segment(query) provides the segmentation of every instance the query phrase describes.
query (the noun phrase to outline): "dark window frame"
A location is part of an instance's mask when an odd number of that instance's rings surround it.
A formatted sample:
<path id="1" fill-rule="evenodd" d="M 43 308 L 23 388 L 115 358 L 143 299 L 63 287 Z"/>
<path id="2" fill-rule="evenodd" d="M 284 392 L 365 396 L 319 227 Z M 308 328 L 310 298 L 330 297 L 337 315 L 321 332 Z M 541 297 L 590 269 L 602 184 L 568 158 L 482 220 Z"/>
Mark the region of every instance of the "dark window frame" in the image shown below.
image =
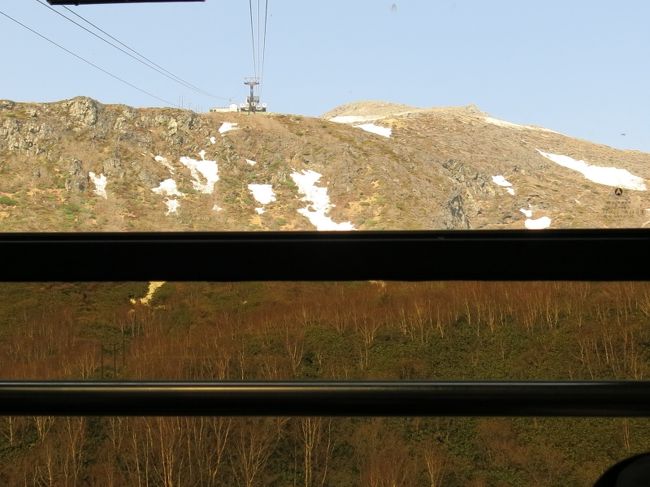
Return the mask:
<path id="1" fill-rule="evenodd" d="M 538 280 L 633 281 L 650 280 L 647 252 L 650 247 L 650 229 L 605 230 L 372 232 L 126 233 L 24 233 L 0 234 L 0 253 L 5 263 L 0 270 L 0 281 L 23 282 L 147 280 L 208 281 L 314 281 L 382 279 L 415 281 L 432 280 L 534 281 Z M 308 382 L 144 382 L 0 381 L 0 415 L 135 415 L 322 416 L 537 416 L 650 417 L 650 381 L 537 382 L 318 381 Z"/>

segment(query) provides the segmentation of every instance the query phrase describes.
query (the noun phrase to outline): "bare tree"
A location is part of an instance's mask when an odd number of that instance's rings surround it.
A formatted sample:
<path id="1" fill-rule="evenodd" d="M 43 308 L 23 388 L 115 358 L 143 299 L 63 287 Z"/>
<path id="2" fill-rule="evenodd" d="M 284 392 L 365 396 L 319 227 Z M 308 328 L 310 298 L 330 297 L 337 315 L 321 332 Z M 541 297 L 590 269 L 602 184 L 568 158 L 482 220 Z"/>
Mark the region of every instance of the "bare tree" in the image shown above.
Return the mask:
<path id="1" fill-rule="evenodd" d="M 443 484 L 444 477 L 447 464 L 447 460 L 446 455 L 442 452 L 440 448 L 434 445 L 430 445 L 424 449 L 423 454 L 424 461 L 430 486 L 431 487 L 441 487 Z"/>
<path id="2" fill-rule="evenodd" d="M 303 326 L 294 327 L 294 330 L 290 330 L 288 323 L 285 327 L 285 349 L 287 353 L 292 374 L 295 378 L 297 376 L 303 359 L 304 347 L 304 339 L 305 331 Z"/>
<path id="3" fill-rule="evenodd" d="M 73 417 L 65 417 L 63 423 L 64 435 L 63 435 L 66 445 L 63 461 L 63 467 L 65 484 L 74 486 L 78 485 L 79 478 L 84 462 L 86 419 L 85 417 L 71 418 Z"/>
<path id="4" fill-rule="evenodd" d="M 299 420 L 300 429 L 303 448 L 304 487 L 324 486 L 327 476 L 332 447 L 331 434 L 331 419 L 315 418 L 308 417 Z M 316 473 L 319 475 L 314 479 Z"/>
<path id="5" fill-rule="evenodd" d="M 245 419 L 239 422 L 233 436 L 234 445 L 231 452 L 230 461 L 236 478 L 240 486 L 249 487 L 255 486 L 273 450 L 277 437 L 277 430 L 269 419 Z"/>

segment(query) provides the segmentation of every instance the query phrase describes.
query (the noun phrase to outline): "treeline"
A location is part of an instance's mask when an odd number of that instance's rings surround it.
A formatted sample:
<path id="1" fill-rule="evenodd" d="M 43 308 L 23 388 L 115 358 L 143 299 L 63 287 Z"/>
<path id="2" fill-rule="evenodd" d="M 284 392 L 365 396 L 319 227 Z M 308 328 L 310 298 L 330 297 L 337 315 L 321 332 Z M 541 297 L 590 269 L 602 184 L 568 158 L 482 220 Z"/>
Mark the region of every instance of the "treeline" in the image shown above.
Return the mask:
<path id="1" fill-rule="evenodd" d="M 184 380 L 255 379 L 641 379 L 647 375 L 650 307 L 650 285 L 643 283 L 481 283 L 475 282 L 377 283 L 250 283 L 246 284 L 168 283 L 159 290 L 150 306 L 130 304 L 129 297 L 144 295 L 145 283 L 27 285 L 7 284 L 0 286 L 0 372 L 5 379 L 180 379 Z M 17 417 L 0 419 L 0 483 L 7 485 L 210 486 L 396 486 L 589 485 L 608 464 L 649 447 L 649 428 L 642 422 L 625 420 L 384 418 L 83 418 Z"/>

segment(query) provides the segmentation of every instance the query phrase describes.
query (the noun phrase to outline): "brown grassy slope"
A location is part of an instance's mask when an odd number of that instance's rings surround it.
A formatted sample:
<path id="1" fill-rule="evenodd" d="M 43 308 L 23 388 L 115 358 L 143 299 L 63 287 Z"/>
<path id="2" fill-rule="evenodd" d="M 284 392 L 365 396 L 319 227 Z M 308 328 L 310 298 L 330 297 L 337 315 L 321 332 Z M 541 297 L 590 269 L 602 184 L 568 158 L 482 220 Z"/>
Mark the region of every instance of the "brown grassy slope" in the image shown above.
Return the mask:
<path id="1" fill-rule="evenodd" d="M 598 165 L 622 167 L 643 178 L 650 177 L 650 155 L 616 150 L 546 131 L 496 126 L 485 121 L 485 115 L 474 108 L 421 110 L 399 105 L 364 103 L 339 108 L 331 114 L 378 114 L 377 124 L 393 128 L 393 137 L 385 138 L 348 125 L 305 117 L 273 114 L 254 116 L 225 113 L 203 114 L 171 109 L 135 109 L 124 106 L 100 104 L 86 97 L 48 104 L 0 103 L 0 231 L 35 230 L 290 230 L 315 228 L 297 210 L 306 205 L 290 176 L 293 171 L 314 170 L 324 175 L 318 185 L 327 186 L 333 207 L 330 214 L 335 222 L 350 221 L 360 229 L 523 228 L 524 217 L 518 209 L 531 208 L 535 218 L 550 216 L 555 227 L 643 226 L 649 204 L 646 192 L 626 191 L 622 197 L 613 197 L 613 188 L 590 182 L 581 175 L 540 157 L 536 149 L 567 155 Z M 198 159 L 200 151 L 219 164 L 219 178 L 213 195 L 194 191 L 190 171 L 179 163 L 181 155 Z M 171 176 L 184 194 L 178 214 L 166 216 L 165 198 L 150 191 Z M 246 185 L 253 183 L 272 184 L 278 198 L 260 216 L 254 210 L 257 205 Z M 107 200 L 96 196 L 87 174 L 91 171 L 108 176 Z M 492 182 L 492 175 L 504 175 L 517 189 L 514 198 Z M 240 129 L 221 136 L 217 131 L 223 122 L 236 122 Z M 160 154 L 174 167 L 174 174 L 153 158 Z M 245 159 L 257 160 L 257 166 L 247 165 Z"/>
<path id="2" fill-rule="evenodd" d="M 157 292 L 150 306 L 129 304 L 129 296 L 144 296 L 146 283 L 0 284 L 0 374 L 3 379 L 81 379 L 286 380 L 341 379 L 516 380 L 645 379 L 650 372 L 649 347 L 650 286 L 646 283 L 526 283 L 434 282 L 430 283 L 389 283 L 384 287 L 367 283 L 167 283 Z M 304 458 L 309 449 L 306 418 L 232 419 L 228 418 L 0 418 L 0 485 L 93 485 L 260 486 L 319 485 L 333 487 L 443 485 L 447 487 L 486 486 L 581 487 L 591 485 L 609 464 L 649 449 L 650 425 L 644 419 L 520 418 L 345 418 L 323 419 L 322 430 L 314 432 L 313 466 Z M 269 441 L 253 483 L 242 480 L 240 466 L 264 441 Z M 430 480 L 430 461 L 443 460 L 437 485 Z M 320 482 L 309 481 L 311 469 Z"/>
<path id="3" fill-rule="evenodd" d="M 414 109 L 401 105 L 391 106 L 371 102 L 367 104 L 350 104 L 329 113 L 324 116 L 359 115 L 370 117 L 372 110 L 380 115 L 375 124 L 392 127 L 394 136 L 401 146 L 411 147 L 411 152 L 434 164 L 442 162 L 448 181 L 446 187 L 462 197 L 464 212 L 471 228 L 523 227 L 520 208 L 533 210 L 535 219 L 546 215 L 552 218 L 554 227 L 637 227 L 647 223 L 647 192 L 627 191 L 619 198 L 614 195 L 615 188 L 594 183 L 572 170 L 559 166 L 541 156 L 536 150 L 565 155 L 598 166 L 621 168 L 647 180 L 650 176 L 650 155 L 635 151 L 623 151 L 566 136 L 549 130 L 521 126 L 505 127 L 489 123 L 489 116 L 473 106 L 452 108 Z M 513 198 L 490 180 L 496 175 L 502 175 L 512 184 L 517 193 Z"/>

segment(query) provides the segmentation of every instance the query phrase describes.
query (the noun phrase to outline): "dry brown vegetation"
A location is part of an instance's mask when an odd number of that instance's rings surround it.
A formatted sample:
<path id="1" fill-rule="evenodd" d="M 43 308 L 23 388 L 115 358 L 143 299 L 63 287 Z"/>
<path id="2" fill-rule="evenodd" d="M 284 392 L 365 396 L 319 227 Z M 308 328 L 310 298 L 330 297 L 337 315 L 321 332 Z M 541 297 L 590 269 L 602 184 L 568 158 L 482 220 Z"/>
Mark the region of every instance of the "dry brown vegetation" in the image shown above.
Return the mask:
<path id="1" fill-rule="evenodd" d="M 650 285 L 643 283 L 431 283 L 336 283 L 164 284 L 150 306 L 128 304 L 128 296 L 144 295 L 145 283 L 98 284 L 2 285 L 0 289 L 0 372 L 3 379 L 363 379 L 641 379 L 648 376 Z M 648 449 L 648 426 L 632 420 L 507 419 L 183 418 L 88 418 L 10 417 L 0 419 L 0 481 L 5 485 L 214 486 L 369 486 L 374 487 L 496 485 L 589 485 L 606 466 L 625 456 Z"/>
<path id="2" fill-rule="evenodd" d="M 378 115 L 377 123 L 394 129 L 390 140 L 348 125 L 315 118 L 275 114 L 259 116 L 225 113 L 198 114 L 188 111 L 168 109 L 143 109 L 101 104 L 85 97 L 50 104 L 0 103 L 0 231 L 265 230 L 314 229 L 307 219 L 296 211 L 306 205 L 289 175 L 294 171 L 313 170 L 323 175 L 319 185 L 326 188 L 334 206 L 330 213 L 335 222 L 350 221 L 360 230 L 410 229 L 525 228 L 521 208 L 534 211 L 534 218 L 550 216 L 553 228 L 596 227 L 640 227 L 648 223 L 649 195 L 642 191 L 626 191 L 618 198 L 613 188 L 588 181 L 582 175 L 543 158 L 536 149 L 569 156 L 598 166 L 623 168 L 642 178 L 650 179 L 650 156 L 639 152 L 621 151 L 547 131 L 498 126 L 487 122 L 484 114 L 474 107 L 421 109 L 378 103 L 364 103 L 341 107 L 331 113 Z M 213 194 L 198 193 L 193 187 L 190 171 L 179 162 L 181 155 L 197 158 L 203 149 L 206 159 L 218 161 L 219 178 Z M 167 178 L 174 178 L 183 196 L 177 214 L 166 216 L 165 198 L 151 191 Z M 246 185 L 253 183 L 272 184 L 278 200 L 268 205 L 263 216 L 255 213 L 256 203 Z M 107 176 L 107 200 L 97 196 L 88 175 L 90 171 Z M 511 195 L 491 181 L 498 174 L 511 181 L 517 194 Z M 239 129 L 222 136 L 217 131 L 223 122 L 239 123 Z M 166 158 L 173 171 L 153 159 L 157 154 Z M 245 158 L 259 162 L 253 167 L 246 163 Z"/>

